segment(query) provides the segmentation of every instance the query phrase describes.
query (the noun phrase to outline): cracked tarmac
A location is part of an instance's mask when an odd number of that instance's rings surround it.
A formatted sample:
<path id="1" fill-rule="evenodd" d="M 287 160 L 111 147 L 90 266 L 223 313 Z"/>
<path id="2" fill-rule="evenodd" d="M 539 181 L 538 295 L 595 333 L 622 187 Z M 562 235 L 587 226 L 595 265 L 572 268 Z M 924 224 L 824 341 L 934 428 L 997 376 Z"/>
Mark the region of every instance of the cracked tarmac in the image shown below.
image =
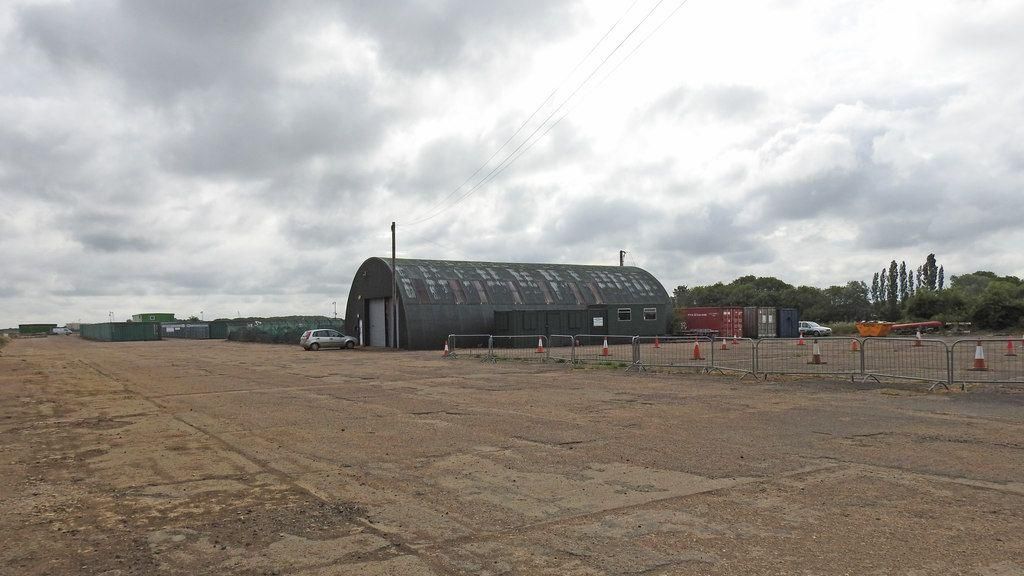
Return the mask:
<path id="1" fill-rule="evenodd" d="M 437 353 L 356 350 L 307 353 L 297 347 L 211 341 L 96 343 L 71 337 L 17 340 L 0 354 L 0 523 L 0 574 L 394 574 L 399 575 L 524 574 L 929 574 L 1024 575 L 1024 391 L 1007 387 L 979 387 L 969 392 L 926 393 L 921 386 L 810 379 L 765 383 L 718 375 L 655 374 L 525 363 L 489 364 L 470 359 L 442 360 Z"/>

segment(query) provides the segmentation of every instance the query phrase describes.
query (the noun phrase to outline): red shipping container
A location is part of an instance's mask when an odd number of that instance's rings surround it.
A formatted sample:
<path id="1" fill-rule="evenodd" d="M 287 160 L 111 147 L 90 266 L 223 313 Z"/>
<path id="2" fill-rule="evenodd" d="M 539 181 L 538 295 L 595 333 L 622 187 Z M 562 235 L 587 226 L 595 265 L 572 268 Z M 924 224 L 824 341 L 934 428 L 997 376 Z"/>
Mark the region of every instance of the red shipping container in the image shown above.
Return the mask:
<path id="1" fill-rule="evenodd" d="M 720 336 L 729 337 L 736 336 L 740 338 L 743 334 L 743 307 L 695 307 L 685 309 L 686 330 L 708 330 L 717 331 Z"/>

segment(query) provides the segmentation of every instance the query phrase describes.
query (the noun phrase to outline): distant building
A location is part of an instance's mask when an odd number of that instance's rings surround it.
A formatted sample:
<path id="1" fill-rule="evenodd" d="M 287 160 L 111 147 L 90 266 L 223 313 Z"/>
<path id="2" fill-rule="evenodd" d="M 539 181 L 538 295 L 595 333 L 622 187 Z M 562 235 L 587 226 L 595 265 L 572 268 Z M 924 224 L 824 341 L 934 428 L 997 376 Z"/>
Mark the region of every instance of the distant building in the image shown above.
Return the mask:
<path id="1" fill-rule="evenodd" d="M 174 313 L 144 313 L 140 314 L 136 314 L 132 315 L 132 322 L 172 322 L 176 321 Z"/>
<path id="2" fill-rule="evenodd" d="M 502 322 L 510 311 L 528 312 L 524 319 L 543 318 L 527 328 L 535 329 L 534 333 L 647 335 L 666 334 L 672 321 L 670 299 L 662 284 L 648 272 L 636 267 L 397 259 L 398 341 L 400 347 L 412 349 L 439 349 L 448 334 L 496 334 L 496 314 Z M 370 258 L 359 267 L 351 285 L 345 318 L 347 332 L 371 346 L 393 346 L 395 332 L 391 302 L 392 280 L 390 259 Z"/>
<path id="3" fill-rule="evenodd" d="M 19 324 L 19 328 L 18 330 L 19 334 L 49 334 L 53 329 L 57 327 L 57 324 Z"/>

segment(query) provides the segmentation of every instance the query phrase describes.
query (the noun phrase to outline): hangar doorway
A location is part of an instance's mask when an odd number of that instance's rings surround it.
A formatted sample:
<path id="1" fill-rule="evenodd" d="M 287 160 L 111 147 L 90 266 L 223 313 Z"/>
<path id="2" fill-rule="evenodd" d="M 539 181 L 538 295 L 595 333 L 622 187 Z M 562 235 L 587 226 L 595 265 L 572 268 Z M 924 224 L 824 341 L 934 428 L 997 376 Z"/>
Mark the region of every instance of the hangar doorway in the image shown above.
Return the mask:
<path id="1" fill-rule="evenodd" d="M 390 299 L 380 298 L 378 299 L 367 299 L 367 317 L 369 321 L 368 332 L 369 337 L 368 346 L 384 347 L 389 346 L 387 325 L 388 317 L 388 303 Z"/>

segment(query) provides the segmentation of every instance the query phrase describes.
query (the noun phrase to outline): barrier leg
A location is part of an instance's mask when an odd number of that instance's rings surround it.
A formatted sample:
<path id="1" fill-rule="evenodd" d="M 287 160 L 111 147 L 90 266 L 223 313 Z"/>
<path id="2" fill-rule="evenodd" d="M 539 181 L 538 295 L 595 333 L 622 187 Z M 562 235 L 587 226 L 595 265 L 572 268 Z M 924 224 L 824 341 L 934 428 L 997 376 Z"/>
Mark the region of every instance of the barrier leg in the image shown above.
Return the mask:
<path id="1" fill-rule="evenodd" d="M 635 336 L 632 341 L 632 364 L 626 368 L 626 372 L 635 369 L 639 372 L 645 372 L 646 368 L 641 361 L 639 346 L 639 337 Z"/>

